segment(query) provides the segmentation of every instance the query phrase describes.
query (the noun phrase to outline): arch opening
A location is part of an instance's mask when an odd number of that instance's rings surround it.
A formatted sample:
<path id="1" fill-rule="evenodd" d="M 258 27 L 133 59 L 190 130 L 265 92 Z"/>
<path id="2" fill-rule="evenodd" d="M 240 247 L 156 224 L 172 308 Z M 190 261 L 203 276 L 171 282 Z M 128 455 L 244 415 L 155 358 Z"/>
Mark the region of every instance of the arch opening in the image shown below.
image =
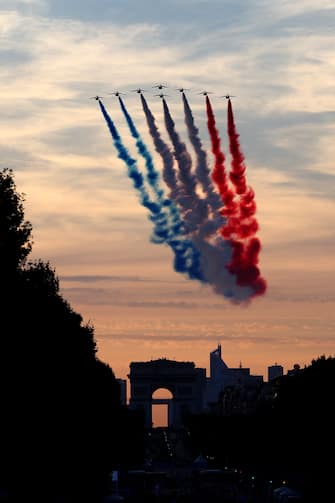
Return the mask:
<path id="1" fill-rule="evenodd" d="M 152 394 L 152 428 L 168 428 L 171 411 L 173 396 L 172 392 L 166 388 L 157 388 Z"/>
<path id="2" fill-rule="evenodd" d="M 152 399 L 167 399 L 165 400 L 173 399 L 173 395 L 171 391 L 166 388 L 159 388 L 155 390 L 152 395 Z"/>

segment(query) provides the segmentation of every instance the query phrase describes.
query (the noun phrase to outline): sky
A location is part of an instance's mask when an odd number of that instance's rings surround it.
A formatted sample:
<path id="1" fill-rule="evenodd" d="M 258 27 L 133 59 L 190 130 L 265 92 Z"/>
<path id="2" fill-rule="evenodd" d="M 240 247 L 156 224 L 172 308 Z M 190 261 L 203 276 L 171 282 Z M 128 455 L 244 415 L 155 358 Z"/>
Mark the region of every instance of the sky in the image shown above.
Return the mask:
<path id="1" fill-rule="evenodd" d="M 130 362 L 164 357 L 189 362 L 208 369 L 210 352 L 221 342 L 223 358 L 229 366 L 245 365 L 254 374 L 267 376 L 267 366 L 279 362 L 286 371 L 296 363 L 307 366 L 317 355 L 334 355 L 335 295 L 334 169 L 335 103 L 334 1 L 313 1 L 220 0 L 141 0 L 0 0 L 0 120 L 1 168 L 13 168 L 18 191 L 25 194 L 25 216 L 33 224 L 33 259 L 49 260 L 60 280 L 61 293 L 85 321 L 94 324 L 99 357 L 111 365 L 117 377 L 126 378 Z M 204 97 L 198 92 L 209 89 L 225 153 L 228 149 L 226 129 L 227 101 L 219 96 L 229 93 L 236 96 L 232 102 L 242 150 L 246 159 L 248 184 L 255 190 L 261 243 L 260 269 L 269 286 L 265 295 L 242 305 L 234 304 L 205 285 L 174 272 L 170 248 L 150 242 L 152 227 L 115 149 L 96 101 L 88 98 L 99 94 L 133 156 L 137 152 L 115 97 L 108 94 L 116 90 L 125 92 L 124 101 L 155 160 L 159 172 L 162 166 L 150 139 L 138 94 L 130 91 L 140 86 L 148 91 L 144 93 L 164 136 L 162 105 L 153 86 L 161 82 L 169 84 L 167 100 L 181 138 L 187 143 L 179 85 L 190 89 L 187 94 L 209 161 L 213 166 L 207 129 Z"/>

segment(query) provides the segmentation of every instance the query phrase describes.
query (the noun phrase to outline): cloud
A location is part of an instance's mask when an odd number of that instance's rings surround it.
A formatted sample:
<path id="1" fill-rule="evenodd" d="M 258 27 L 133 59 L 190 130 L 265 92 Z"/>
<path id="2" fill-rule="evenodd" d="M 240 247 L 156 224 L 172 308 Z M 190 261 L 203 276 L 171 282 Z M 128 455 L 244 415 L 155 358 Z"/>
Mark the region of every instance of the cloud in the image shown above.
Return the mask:
<path id="1" fill-rule="evenodd" d="M 302 15 L 303 16 L 307 15 L 308 16 L 314 13 L 323 12 L 327 15 L 328 10 L 333 8 L 333 4 L 332 0 L 324 0 L 319 4 L 316 5 L 313 0 L 304 0 L 298 3 L 293 4 L 288 0 L 284 0 L 279 3 L 272 6 L 272 10 L 274 14 L 274 17 L 278 17 L 284 19 L 284 20 L 293 17 Z"/>
<path id="2" fill-rule="evenodd" d="M 252 8 L 255 8 L 255 4 L 248 7 L 243 0 L 233 1 L 213 1 L 205 2 L 198 0 L 183 0 L 183 2 L 176 0 L 172 0 L 168 3 L 162 0 L 145 0 L 140 3 L 135 3 L 131 0 L 114 0 L 112 3 L 107 0 L 100 0 L 98 10 L 94 0 L 72 0 L 70 3 L 65 0 L 49 0 L 49 14 L 56 17 L 80 19 L 84 21 L 104 21 L 115 22 L 122 25 L 127 25 L 135 23 L 153 23 L 176 26 L 194 24 L 203 26 L 207 26 L 215 21 L 217 15 L 220 16 L 224 25 L 233 20 L 238 18 L 238 13 L 243 12 L 239 16 L 240 18 L 252 13 Z M 216 16 L 212 16 L 215 11 Z"/>
<path id="3" fill-rule="evenodd" d="M 133 282 L 138 283 L 136 282 L 162 283 L 166 283 L 166 280 L 161 280 L 136 276 L 124 276 L 102 275 L 67 275 L 65 276 L 61 276 L 60 280 L 68 282 L 92 283 L 104 281 L 119 282 Z M 181 282 L 175 281 L 167 281 L 170 283 L 179 283 Z"/>
<path id="4" fill-rule="evenodd" d="M 17 66 L 17 65 L 21 65 L 31 61 L 31 56 L 28 52 L 21 50 L 12 50 L 0 49 L 0 63 L 3 67 L 5 65 L 18 67 Z"/>
<path id="5" fill-rule="evenodd" d="M 36 12 L 40 9 L 45 7 L 48 0 L 1 0 L 1 8 L 4 10 L 8 10 L 13 11 L 17 10 L 23 14 L 30 14 Z"/>
<path id="6" fill-rule="evenodd" d="M 273 334 L 268 336 L 264 335 L 250 334 L 236 334 L 226 335 L 221 332 L 204 335 L 203 333 L 199 334 L 195 333 L 191 334 L 169 333 L 160 332 L 156 334 L 146 333 L 128 333 L 99 334 L 99 338 L 125 341 L 146 341 L 147 343 L 164 342 L 174 343 L 197 342 L 204 344 L 211 342 L 216 345 L 219 337 L 223 344 L 251 344 L 274 345 L 274 340 Z M 331 335 L 327 336 L 320 336 L 318 339 L 314 334 L 311 340 L 306 339 L 306 334 L 298 335 L 292 342 L 292 335 L 287 332 L 287 326 L 277 327 L 286 330 L 286 333 L 276 334 L 275 344 L 279 346 L 292 343 L 296 344 L 307 345 L 311 344 L 316 345 L 328 344 L 333 342 Z"/>

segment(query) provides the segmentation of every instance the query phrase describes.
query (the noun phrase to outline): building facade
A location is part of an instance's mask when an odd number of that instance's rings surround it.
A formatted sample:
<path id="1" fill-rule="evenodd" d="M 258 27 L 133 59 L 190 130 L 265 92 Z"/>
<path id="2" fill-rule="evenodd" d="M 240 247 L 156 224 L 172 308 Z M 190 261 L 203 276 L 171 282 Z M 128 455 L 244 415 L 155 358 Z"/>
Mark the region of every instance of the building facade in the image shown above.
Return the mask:
<path id="1" fill-rule="evenodd" d="M 132 362 L 130 365 L 130 372 L 128 376 L 130 380 L 130 398 L 129 407 L 132 409 L 142 410 L 144 414 L 145 424 L 146 428 L 152 428 L 152 408 L 153 404 L 168 404 L 168 426 L 171 428 L 179 428 L 183 426 L 184 419 L 188 413 L 199 413 L 203 411 L 205 398 L 206 386 L 206 369 L 196 368 L 194 362 L 179 362 L 162 358 L 157 360 L 153 360 L 146 362 Z M 162 388 L 167 389 L 172 395 L 172 399 L 154 399 L 153 395 L 155 391 Z"/>
<path id="2" fill-rule="evenodd" d="M 268 369 L 268 380 L 269 382 L 278 377 L 279 377 L 283 376 L 283 372 L 284 372 L 283 366 L 276 364 L 275 365 L 269 366 Z"/>

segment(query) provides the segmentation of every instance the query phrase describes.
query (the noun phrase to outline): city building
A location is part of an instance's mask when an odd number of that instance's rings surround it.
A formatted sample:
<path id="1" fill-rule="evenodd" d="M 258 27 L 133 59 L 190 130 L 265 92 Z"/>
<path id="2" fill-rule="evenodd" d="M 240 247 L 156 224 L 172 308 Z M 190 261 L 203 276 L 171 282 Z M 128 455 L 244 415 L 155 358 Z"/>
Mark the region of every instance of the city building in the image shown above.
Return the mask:
<path id="1" fill-rule="evenodd" d="M 279 377 L 283 376 L 283 372 L 284 372 L 283 366 L 279 365 L 276 363 L 273 365 L 268 367 L 268 380 L 269 382 L 278 377 Z"/>
<path id="2" fill-rule="evenodd" d="M 210 353 L 210 376 L 207 380 L 207 386 L 206 397 L 207 407 L 211 408 L 213 404 L 217 404 L 223 391 L 228 388 L 235 388 L 237 387 L 251 390 L 260 386 L 263 382 L 263 376 L 255 376 L 250 374 L 250 368 L 243 367 L 241 363 L 238 368 L 229 368 L 222 358 L 222 351 L 221 344 L 218 344 L 217 348 Z"/>

